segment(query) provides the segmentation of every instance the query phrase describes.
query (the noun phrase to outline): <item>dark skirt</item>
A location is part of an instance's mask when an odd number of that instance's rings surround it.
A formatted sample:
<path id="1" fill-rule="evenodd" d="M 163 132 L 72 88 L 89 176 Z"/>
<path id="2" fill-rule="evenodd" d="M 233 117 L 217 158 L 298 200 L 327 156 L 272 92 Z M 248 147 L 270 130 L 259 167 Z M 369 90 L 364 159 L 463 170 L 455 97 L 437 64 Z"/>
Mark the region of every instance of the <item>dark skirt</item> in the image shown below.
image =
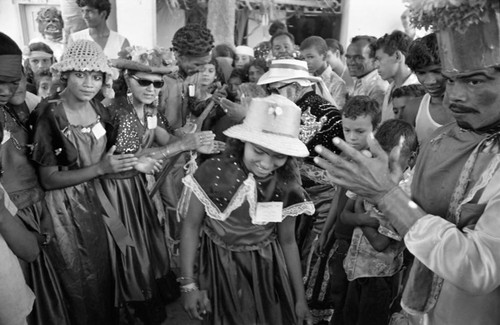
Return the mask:
<path id="1" fill-rule="evenodd" d="M 113 281 L 107 239 L 106 228 L 101 211 L 101 206 L 99 202 L 92 182 L 86 182 L 78 185 L 46 192 L 45 200 L 52 219 L 54 230 L 53 244 L 46 250 L 61 281 L 64 296 L 72 324 L 114 324 L 113 293 Z"/>
<path id="2" fill-rule="evenodd" d="M 63 290 L 58 276 L 47 251 L 53 249 L 53 242 L 41 247 L 39 257 L 34 261 L 29 263 L 19 260 L 22 266 L 26 281 L 35 294 L 36 298 L 34 303 L 33 310 L 28 319 L 28 324 L 45 325 L 50 325 L 54 324 L 69 325 L 70 321 L 63 294 Z M 30 196 L 30 201 L 35 201 L 37 202 L 18 210 L 17 216 L 25 225 L 29 231 L 37 233 L 38 235 L 47 234 L 50 238 L 53 234 L 52 220 L 43 200 L 43 191 L 35 189 L 12 194 L 13 200 L 19 201 L 20 196 Z"/>
<path id="3" fill-rule="evenodd" d="M 150 323 L 158 323 L 166 318 L 165 309 L 166 302 L 163 296 L 165 278 L 169 272 L 169 259 L 163 226 L 158 217 L 153 203 L 148 194 L 145 174 L 133 174 L 132 176 L 112 175 L 101 179 L 102 188 L 111 205 L 115 210 L 133 242 L 133 246 L 127 246 L 124 255 L 118 248 L 113 239 L 109 238 L 110 249 L 112 253 L 112 257 L 115 280 L 115 305 L 126 303 L 133 309 L 136 316 Z"/>
<path id="4" fill-rule="evenodd" d="M 204 232 L 201 239 L 200 258 L 200 269 L 199 273 L 200 289 L 207 290 L 212 308 L 212 313 L 205 317 L 204 324 L 231 325 L 235 324 L 244 325 L 252 325 L 297 324 L 295 313 L 295 305 L 290 281 L 281 247 L 276 239 L 247 248 L 243 246 L 227 248 L 220 241 L 216 244 L 213 239 Z"/>

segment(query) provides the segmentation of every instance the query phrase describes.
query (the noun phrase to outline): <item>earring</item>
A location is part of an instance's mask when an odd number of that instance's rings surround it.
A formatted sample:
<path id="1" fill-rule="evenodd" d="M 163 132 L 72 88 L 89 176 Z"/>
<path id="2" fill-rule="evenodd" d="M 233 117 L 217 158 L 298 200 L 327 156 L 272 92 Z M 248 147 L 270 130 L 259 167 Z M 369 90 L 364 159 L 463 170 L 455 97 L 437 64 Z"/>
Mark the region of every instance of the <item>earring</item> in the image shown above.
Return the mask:
<path id="1" fill-rule="evenodd" d="M 127 102 L 132 105 L 133 105 L 133 95 L 130 89 L 131 88 L 127 88 L 127 95 L 126 93 L 127 98 Z"/>
<path id="2" fill-rule="evenodd" d="M 155 108 L 157 108 L 159 104 L 159 96 L 156 96 L 154 100 L 151 105 Z"/>

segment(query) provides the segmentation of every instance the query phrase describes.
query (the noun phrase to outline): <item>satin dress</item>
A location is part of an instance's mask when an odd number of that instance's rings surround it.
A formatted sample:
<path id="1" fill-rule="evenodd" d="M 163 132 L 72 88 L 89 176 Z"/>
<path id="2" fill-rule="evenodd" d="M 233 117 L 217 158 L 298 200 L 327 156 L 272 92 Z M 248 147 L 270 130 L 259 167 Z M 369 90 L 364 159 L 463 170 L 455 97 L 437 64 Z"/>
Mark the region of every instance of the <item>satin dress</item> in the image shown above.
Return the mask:
<path id="1" fill-rule="evenodd" d="M 92 325 L 97 324 L 114 324 L 113 293 L 113 279 L 107 239 L 107 229 L 103 217 L 101 205 L 95 189 L 95 179 L 72 186 L 46 191 L 45 201 L 52 219 L 54 230 L 53 244 L 48 252 L 62 284 L 62 289 L 72 324 Z M 33 160 L 42 166 L 56 166 L 62 170 L 73 170 L 93 165 L 100 161 L 105 151 L 107 139 L 105 135 L 96 136 L 93 128 L 97 126 L 104 128 L 105 112 L 100 104 L 96 102 L 91 103 L 99 116 L 96 121 L 86 126 L 69 124 L 62 104 L 57 98 L 41 103 L 36 112 L 37 118 L 34 127 L 34 141 Z"/>
<path id="2" fill-rule="evenodd" d="M 199 253 L 199 271 L 198 278 L 201 291 L 207 289 L 213 312 L 204 316 L 204 324 L 228 325 L 233 324 L 297 324 L 293 293 L 282 249 L 277 236 L 277 223 L 271 222 L 263 224 L 256 222 L 250 212 L 255 202 L 283 202 L 282 218 L 293 217 L 303 213 L 310 214 L 314 212 L 314 205 L 307 200 L 304 191 L 294 179 L 285 181 L 277 172 L 264 178 L 254 178 L 245 168 L 240 161 L 234 157 L 212 158 L 203 163 L 193 176 L 189 175 L 182 181 L 191 190 L 185 193 L 196 196 L 205 207 L 205 216 L 203 220 Z M 241 201 L 242 195 L 251 194 L 255 189 L 256 197 Z"/>
<path id="3" fill-rule="evenodd" d="M 166 288 L 165 277 L 170 269 L 168 252 L 164 230 L 164 220 L 160 220 L 156 209 L 147 189 L 146 175 L 135 170 L 125 172 L 106 175 L 101 180 L 103 191 L 125 227 L 133 243 L 132 247 L 127 245 L 126 251 L 121 251 L 110 239 L 110 248 L 113 260 L 115 280 L 115 305 L 126 304 L 126 308 L 121 310 L 123 323 L 133 323 L 132 313 L 148 324 L 159 324 L 166 318 L 165 307 L 167 301 L 162 296 Z M 108 146 L 116 145 L 115 154 L 128 153 L 139 154 L 142 150 L 150 147 L 153 143 L 155 125 L 162 125 L 157 118 L 156 111 L 146 107 L 143 123 L 138 117 L 133 106 L 125 99 L 117 99 L 113 105 L 107 108 L 111 114 L 112 131 L 110 135 Z M 157 121 L 154 126 L 151 122 L 153 118 Z"/>

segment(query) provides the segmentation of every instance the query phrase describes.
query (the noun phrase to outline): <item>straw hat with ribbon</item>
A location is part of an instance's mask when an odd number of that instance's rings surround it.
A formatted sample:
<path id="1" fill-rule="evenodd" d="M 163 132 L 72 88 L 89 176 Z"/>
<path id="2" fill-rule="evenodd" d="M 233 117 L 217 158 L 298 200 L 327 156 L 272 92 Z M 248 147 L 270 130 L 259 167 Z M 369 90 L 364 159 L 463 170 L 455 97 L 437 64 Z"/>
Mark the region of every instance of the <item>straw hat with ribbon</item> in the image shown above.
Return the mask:
<path id="1" fill-rule="evenodd" d="M 261 76 L 256 85 L 264 85 L 279 82 L 285 82 L 290 83 L 295 82 L 304 87 L 308 87 L 314 84 L 317 86 L 317 93 L 334 105 L 337 106 L 336 102 L 331 95 L 325 83 L 321 78 L 310 75 L 308 69 L 307 62 L 293 59 L 276 59 L 278 60 L 273 60 L 269 69 L 265 74 Z"/>
<path id="2" fill-rule="evenodd" d="M 303 142 L 298 139 L 300 125 L 301 111 L 299 107 L 285 97 L 278 95 L 272 95 L 265 98 L 256 98 L 251 101 L 248 111 L 243 123 L 232 127 L 223 132 L 226 136 L 238 139 L 245 142 L 250 142 L 281 154 L 297 157 L 305 157 L 309 155 L 309 151 Z"/>

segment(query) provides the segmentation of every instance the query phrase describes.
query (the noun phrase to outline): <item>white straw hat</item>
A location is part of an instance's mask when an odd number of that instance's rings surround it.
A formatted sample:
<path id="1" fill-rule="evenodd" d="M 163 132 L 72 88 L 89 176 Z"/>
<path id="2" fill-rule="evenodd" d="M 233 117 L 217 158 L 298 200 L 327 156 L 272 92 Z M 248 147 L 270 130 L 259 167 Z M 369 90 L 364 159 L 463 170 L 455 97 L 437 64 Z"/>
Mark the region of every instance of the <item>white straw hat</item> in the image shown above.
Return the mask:
<path id="1" fill-rule="evenodd" d="M 236 47 L 235 52 L 238 55 L 247 55 L 249 56 L 254 57 L 254 52 L 253 48 L 252 48 L 248 46 L 241 45 Z"/>
<path id="2" fill-rule="evenodd" d="M 319 82 L 323 79 L 322 78 L 311 76 L 308 71 L 307 62 L 293 59 L 276 59 L 278 60 L 273 60 L 269 69 L 265 74 L 261 76 L 257 83 L 259 85 L 270 84 L 270 83 L 287 81 L 292 82 L 294 81 L 300 84 L 301 86 L 306 87 Z"/>
<path id="3" fill-rule="evenodd" d="M 280 95 L 273 95 L 263 98 L 254 98 L 251 103 L 243 123 L 232 127 L 223 132 L 226 136 L 238 139 L 245 142 L 249 142 L 287 156 L 302 157 L 308 156 L 309 152 L 305 144 L 298 139 L 301 116 L 301 109 L 291 101 Z"/>

